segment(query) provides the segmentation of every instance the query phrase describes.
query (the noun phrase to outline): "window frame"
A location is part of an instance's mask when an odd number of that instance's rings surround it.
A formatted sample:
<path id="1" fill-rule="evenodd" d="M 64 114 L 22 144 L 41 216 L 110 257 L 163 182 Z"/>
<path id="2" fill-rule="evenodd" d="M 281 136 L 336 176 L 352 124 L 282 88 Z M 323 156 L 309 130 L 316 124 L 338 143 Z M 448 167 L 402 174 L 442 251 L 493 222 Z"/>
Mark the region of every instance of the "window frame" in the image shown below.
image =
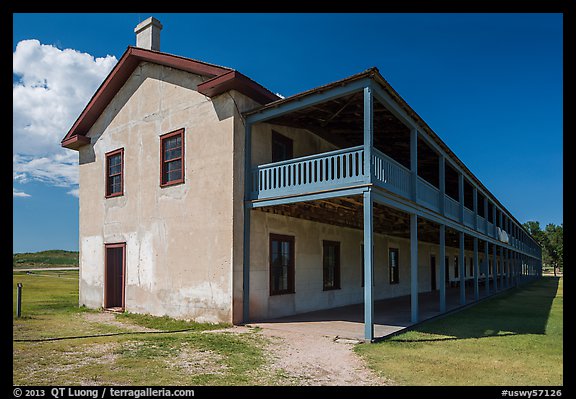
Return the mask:
<path id="1" fill-rule="evenodd" d="M 185 128 L 181 128 L 174 131 L 159 136 L 160 140 L 160 187 L 162 188 L 185 183 L 185 136 L 184 138 Z M 166 161 L 164 158 L 164 141 L 171 138 L 176 136 L 181 136 L 181 154 L 179 158 L 174 158 L 170 160 Z M 179 179 L 166 182 L 164 180 L 164 165 L 170 162 L 173 162 L 180 159 L 181 163 L 181 178 Z"/>
<path id="2" fill-rule="evenodd" d="M 323 281 L 323 291 L 329 291 L 341 289 L 341 261 L 340 242 L 338 241 L 323 240 L 322 245 L 322 259 Z M 325 261 L 326 249 L 327 246 L 333 246 L 337 249 L 335 253 L 336 263 L 334 266 L 334 285 L 331 287 L 327 287 L 326 284 L 327 270 L 325 265 Z"/>
<path id="3" fill-rule="evenodd" d="M 291 294 L 295 294 L 295 237 L 292 236 L 270 233 L 269 236 L 269 265 L 268 269 L 269 273 L 269 295 L 273 296 Z M 290 242 L 290 261 L 288 265 L 287 288 L 286 290 L 274 290 L 273 282 L 272 263 L 272 245 L 273 241 Z"/>
<path id="4" fill-rule="evenodd" d="M 388 250 L 388 255 L 389 277 L 389 283 L 390 285 L 395 284 L 399 284 L 399 270 L 400 266 L 399 261 L 399 248 L 393 247 L 389 247 Z M 392 251 L 396 253 L 396 267 L 393 268 L 392 263 L 391 255 Z M 395 277 L 395 279 L 393 282 L 393 277 Z M 392 271 L 395 270 L 395 273 Z"/>
<path id="5" fill-rule="evenodd" d="M 105 198 L 112 198 L 122 196 L 124 195 L 124 147 L 105 153 Z M 109 162 L 111 157 L 118 155 L 120 155 L 120 174 L 110 175 L 109 172 Z M 109 193 L 109 183 L 110 177 L 120 175 L 120 191 L 113 193 Z"/>
<path id="6" fill-rule="evenodd" d="M 281 162 L 285 160 L 292 159 L 294 156 L 293 147 L 293 139 L 289 138 L 282 134 L 272 130 L 271 141 L 271 162 L 273 163 L 277 162 Z M 290 149 L 290 156 L 287 158 L 282 160 L 274 159 L 274 141 L 281 143 Z"/>

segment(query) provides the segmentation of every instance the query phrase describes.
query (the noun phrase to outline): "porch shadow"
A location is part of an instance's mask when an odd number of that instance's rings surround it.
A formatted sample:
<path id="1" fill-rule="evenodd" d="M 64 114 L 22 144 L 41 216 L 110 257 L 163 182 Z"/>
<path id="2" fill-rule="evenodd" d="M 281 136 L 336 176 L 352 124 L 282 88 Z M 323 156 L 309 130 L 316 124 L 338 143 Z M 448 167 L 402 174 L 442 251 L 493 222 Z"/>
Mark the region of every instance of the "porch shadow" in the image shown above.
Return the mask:
<path id="1" fill-rule="evenodd" d="M 374 336 L 379 339 L 394 335 L 407 328 L 417 331 L 442 336 L 431 340 L 479 338 L 493 336 L 504 336 L 520 334 L 544 334 L 550 309 L 558 287 L 558 278 L 544 278 L 541 283 L 532 283 L 519 289 L 512 288 L 507 291 L 499 291 L 497 296 L 488 302 L 475 303 L 472 287 L 466 286 L 466 306 L 474 304 L 470 312 L 457 313 L 448 321 L 443 317 L 424 323 L 420 322 L 444 315 L 439 312 L 439 291 L 419 293 L 419 309 L 420 323 L 415 324 L 410 321 L 410 295 L 375 301 L 374 310 Z M 364 305 L 357 304 L 266 320 L 254 321 L 249 324 L 266 328 L 298 331 L 306 334 L 317 334 L 327 336 L 358 339 L 362 340 L 364 336 Z M 448 312 L 461 308 L 458 288 L 446 288 L 446 308 Z M 480 286 L 480 300 L 485 298 L 484 286 Z M 520 296 L 521 300 L 508 300 L 515 296 Z"/>

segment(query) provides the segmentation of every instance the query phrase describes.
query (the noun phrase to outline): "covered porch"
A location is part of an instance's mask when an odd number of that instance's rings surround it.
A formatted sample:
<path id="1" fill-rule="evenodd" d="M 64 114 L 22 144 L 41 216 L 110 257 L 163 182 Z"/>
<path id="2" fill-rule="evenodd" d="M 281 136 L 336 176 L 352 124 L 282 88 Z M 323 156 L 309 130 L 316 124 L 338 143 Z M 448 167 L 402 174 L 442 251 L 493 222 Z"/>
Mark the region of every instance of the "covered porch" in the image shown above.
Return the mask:
<path id="1" fill-rule="evenodd" d="M 305 287 L 312 295 L 321 296 L 308 281 L 294 282 L 294 276 L 287 273 L 278 280 L 288 283 L 265 294 L 266 275 L 272 276 L 272 246 L 286 245 L 294 253 L 295 241 L 289 219 L 277 220 L 274 228 L 264 225 L 252 226 L 251 219 L 255 216 L 262 222 L 260 211 L 319 223 L 351 228 L 361 232 L 362 254 L 362 304 L 309 313 L 308 317 L 323 319 L 331 315 L 354 336 L 360 322 L 363 326 L 363 339 L 370 341 L 394 328 L 400 329 L 451 309 L 477 301 L 486 295 L 515 285 L 522 266 L 521 255 L 529 255 L 517 238 L 521 229 L 505 209 L 452 152 L 388 84 L 374 68 L 353 77 L 278 101 L 246 113 L 245 136 L 244 240 L 242 313 L 245 324 L 254 322 L 250 309 L 267 300 L 267 307 L 293 314 L 302 313 L 302 292 Z M 375 253 L 375 238 L 377 234 L 402 238 L 408 242 L 402 255 L 409 262 L 403 278 L 408 290 L 394 294 L 406 296 L 381 301 L 374 287 Z M 436 246 L 436 262 L 419 262 L 419 246 L 422 242 Z M 266 245 L 261 238 L 272 232 L 280 237 L 269 245 L 270 268 L 265 271 Z M 317 252 L 308 251 L 306 269 L 314 273 L 314 262 L 323 267 Z M 423 290 L 421 286 L 423 276 L 434 276 L 434 287 Z M 254 245 L 260 249 L 257 271 L 250 263 Z M 285 255 L 291 260 L 281 267 L 295 269 L 294 255 Z M 396 299 L 398 310 L 379 312 L 377 308 L 388 309 Z M 251 285 L 252 274 L 258 271 L 258 284 Z M 259 290 L 258 299 L 251 299 L 251 290 Z M 389 287 L 397 283 L 397 278 L 390 277 Z M 280 300 L 291 295 L 300 300 Z M 255 226 L 260 235 L 255 237 L 251 230 Z M 358 303 L 360 298 L 355 298 L 347 303 Z M 297 324 L 299 316 L 289 316 Z M 392 269 L 390 259 L 387 268 Z"/>
<path id="2" fill-rule="evenodd" d="M 309 335 L 326 336 L 334 338 L 364 341 L 364 304 L 351 305 L 293 315 L 279 318 L 251 322 L 250 325 L 268 329 L 279 330 L 295 331 Z M 415 324 L 411 319 L 410 295 L 374 301 L 374 339 L 378 340 L 400 331 Z M 459 289 L 450 287 L 446 292 L 446 312 L 440 312 L 439 305 L 440 295 L 438 291 L 419 293 L 420 311 L 421 322 L 440 315 L 463 307 L 459 301 Z M 467 303 L 471 303 L 474 299 L 474 293 L 469 291 L 467 295 Z M 483 299 L 487 297 L 486 293 L 482 292 L 479 299 Z"/>

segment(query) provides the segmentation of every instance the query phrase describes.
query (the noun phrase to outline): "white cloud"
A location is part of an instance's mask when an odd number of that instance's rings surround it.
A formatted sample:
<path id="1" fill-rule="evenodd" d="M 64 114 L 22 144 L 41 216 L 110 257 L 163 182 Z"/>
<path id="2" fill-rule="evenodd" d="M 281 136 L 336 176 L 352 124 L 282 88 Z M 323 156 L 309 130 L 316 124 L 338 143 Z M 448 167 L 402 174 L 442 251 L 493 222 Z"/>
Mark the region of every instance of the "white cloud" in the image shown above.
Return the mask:
<path id="1" fill-rule="evenodd" d="M 13 73 L 18 80 L 13 85 L 13 179 L 21 184 L 34 180 L 61 187 L 71 187 L 69 194 L 77 196 L 75 188 L 78 183 L 78 152 L 60 148 L 60 141 L 72 125 L 98 87 L 117 62 L 116 57 L 108 55 L 100 58 L 71 49 L 62 50 L 50 45 L 41 44 L 37 39 L 19 41 L 13 54 Z"/>
<path id="2" fill-rule="evenodd" d="M 77 188 L 76 189 L 72 189 L 66 193 L 74 196 L 78 198 L 79 196 L 79 189 Z"/>
<path id="3" fill-rule="evenodd" d="M 13 188 L 13 197 L 31 197 L 31 195 L 19 190 Z"/>

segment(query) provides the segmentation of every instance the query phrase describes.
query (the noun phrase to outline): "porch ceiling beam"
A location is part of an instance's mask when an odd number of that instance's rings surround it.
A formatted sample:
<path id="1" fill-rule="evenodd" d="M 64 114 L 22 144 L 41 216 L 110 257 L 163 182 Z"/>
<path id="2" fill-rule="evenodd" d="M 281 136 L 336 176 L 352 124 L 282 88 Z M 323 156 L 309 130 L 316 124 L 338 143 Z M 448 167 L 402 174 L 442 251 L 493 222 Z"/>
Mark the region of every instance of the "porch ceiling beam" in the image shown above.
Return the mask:
<path id="1" fill-rule="evenodd" d="M 329 190 L 322 192 L 295 195 L 272 199 L 249 201 L 248 206 L 252 208 L 284 204 L 294 203 L 324 199 L 342 197 L 357 195 L 361 195 L 368 185 L 359 185 L 351 188 L 343 189 Z"/>
<path id="2" fill-rule="evenodd" d="M 289 113 L 324 102 L 350 94 L 360 91 L 365 87 L 370 85 L 372 81 L 370 78 L 364 78 L 345 85 L 329 89 L 325 91 L 312 94 L 294 101 L 284 103 L 273 108 L 269 108 L 246 117 L 246 121 L 249 123 L 254 123 L 261 122 Z"/>

